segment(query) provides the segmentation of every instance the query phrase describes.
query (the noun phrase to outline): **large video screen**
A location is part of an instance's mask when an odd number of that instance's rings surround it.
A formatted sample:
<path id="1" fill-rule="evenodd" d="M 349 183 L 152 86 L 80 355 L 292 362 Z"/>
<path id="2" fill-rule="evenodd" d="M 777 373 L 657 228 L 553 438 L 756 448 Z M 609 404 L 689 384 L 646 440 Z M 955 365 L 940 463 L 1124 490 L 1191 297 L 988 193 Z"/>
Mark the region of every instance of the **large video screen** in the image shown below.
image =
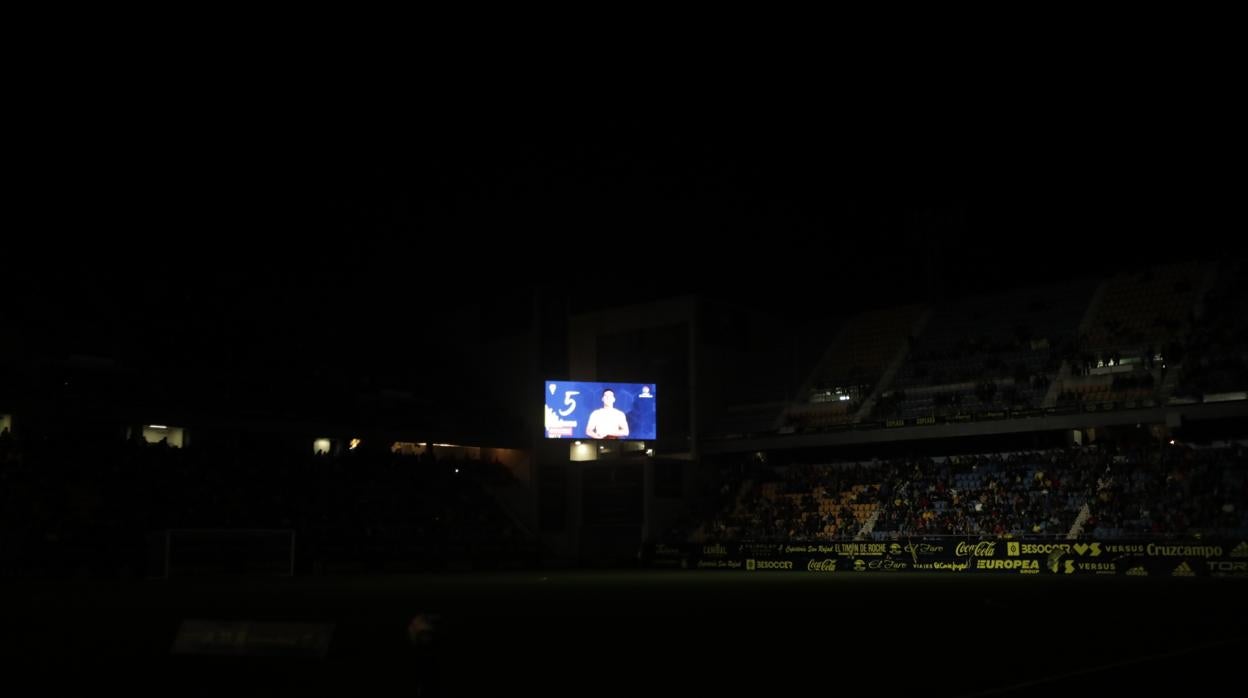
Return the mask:
<path id="1" fill-rule="evenodd" d="M 655 408 L 657 389 L 653 383 L 632 383 L 547 380 L 545 384 L 545 438 L 652 440 L 657 439 L 656 412 Z"/>

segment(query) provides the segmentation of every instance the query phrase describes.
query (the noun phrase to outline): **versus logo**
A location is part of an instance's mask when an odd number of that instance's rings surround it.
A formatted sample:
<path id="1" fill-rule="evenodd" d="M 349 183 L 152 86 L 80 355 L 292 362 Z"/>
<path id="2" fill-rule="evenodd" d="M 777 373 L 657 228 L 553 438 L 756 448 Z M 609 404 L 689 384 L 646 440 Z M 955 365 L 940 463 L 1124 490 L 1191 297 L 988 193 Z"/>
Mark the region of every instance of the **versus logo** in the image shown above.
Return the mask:
<path id="1" fill-rule="evenodd" d="M 1048 569 L 1055 574 L 1061 572 L 1063 568 L 1060 554 L 1050 555 L 1047 563 Z M 1075 570 L 1074 560 L 1065 560 L 1064 574 L 1073 574 Z"/>
<path id="2" fill-rule="evenodd" d="M 1089 544 L 1078 543 L 1073 546 L 1075 551 L 1080 555 L 1084 555 L 1090 552 L 1090 555 L 1094 557 L 1101 555 L 1102 551 L 1100 542 L 1093 542 Z"/>
<path id="3" fill-rule="evenodd" d="M 1074 574 L 1076 570 L 1091 571 L 1099 574 L 1114 573 L 1116 568 L 1113 562 L 1077 562 L 1075 558 L 1062 559 L 1060 553 L 1050 556 L 1047 566 L 1052 573 Z"/>

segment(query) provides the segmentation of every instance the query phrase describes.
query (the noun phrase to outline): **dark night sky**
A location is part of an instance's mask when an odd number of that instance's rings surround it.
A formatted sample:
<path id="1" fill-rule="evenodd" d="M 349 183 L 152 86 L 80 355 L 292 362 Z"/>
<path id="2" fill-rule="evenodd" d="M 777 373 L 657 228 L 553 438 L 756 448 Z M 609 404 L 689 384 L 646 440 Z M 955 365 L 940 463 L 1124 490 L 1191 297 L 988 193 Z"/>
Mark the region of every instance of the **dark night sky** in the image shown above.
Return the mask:
<path id="1" fill-rule="evenodd" d="M 483 334 L 470 325 L 451 339 L 431 339 L 427 328 L 486 319 L 517 329 L 527 322 L 529 289 L 574 290 L 572 307 L 579 310 L 697 291 L 786 314 L 797 324 L 809 322 L 810 309 L 792 301 L 834 282 L 847 303 L 869 307 L 930 297 L 932 287 L 954 296 L 1162 259 L 1219 256 L 1208 246 L 1227 224 L 1219 206 L 1226 188 L 1209 175 L 1192 176 L 1193 154 L 1141 143 L 1125 133 L 1102 138 L 1077 126 L 1043 130 L 947 128 L 898 115 L 866 125 L 759 111 L 730 116 L 569 114 L 555 118 L 466 110 L 371 129 L 239 124 L 146 132 L 129 141 L 88 133 L 65 147 L 65 161 L 42 163 L 30 188 L 39 224 L 29 237 L 13 235 L 4 267 L 11 292 L 10 341 L 32 355 L 96 354 L 207 370 L 224 366 L 242 374 L 293 366 L 295 373 L 356 374 L 364 364 L 380 381 L 411 382 L 410 365 L 454 362 Z"/>

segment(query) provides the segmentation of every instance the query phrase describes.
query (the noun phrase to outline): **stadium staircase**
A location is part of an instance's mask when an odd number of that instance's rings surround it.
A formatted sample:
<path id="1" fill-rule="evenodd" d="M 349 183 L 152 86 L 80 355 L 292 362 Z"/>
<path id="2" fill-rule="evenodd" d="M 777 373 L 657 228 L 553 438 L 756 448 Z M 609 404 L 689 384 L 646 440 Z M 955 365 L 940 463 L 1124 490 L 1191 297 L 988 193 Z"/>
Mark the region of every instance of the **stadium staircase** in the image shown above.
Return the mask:
<path id="1" fill-rule="evenodd" d="M 729 510 L 735 514 L 739 512 L 742 506 L 742 501 L 747 493 L 750 491 L 754 484 L 752 478 L 746 478 L 741 483 L 733 498 L 733 502 Z M 708 521 L 702 521 L 697 527 L 689 539 L 699 542 L 705 542 L 708 540 L 707 533 L 707 528 L 711 523 Z"/>
<path id="2" fill-rule="evenodd" d="M 1079 513 L 1076 517 L 1067 535 L 1067 539 L 1078 539 L 1082 534 L 1084 525 L 1091 514 L 1089 505 L 1085 502 L 1082 506 Z"/>
<path id="3" fill-rule="evenodd" d="M 910 348 L 910 341 L 901 343 L 903 344 L 888 365 L 870 396 L 864 401 L 853 419 L 856 423 L 869 418 L 879 398 L 892 384 L 898 372 L 904 363 Z M 928 307 L 919 316 L 914 323 L 910 331 L 909 337 L 919 337 L 934 313 L 934 307 Z"/>
<path id="4" fill-rule="evenodd" d="M 1083 337 L 1090 333 L 1103 301 L 1109 282 L 1103 280 L 1098 285 L 1091 298 L 1078 327 L 1078 336 Z M 1051 408 L 1056 406 L 1060 394 L 1071 375 L 1072 369 L 1069 359 L 1063 360 L 1057 376 L 1050 385 L 1042 404 L 1042 408 Z"/>
<path id="5" fill-rule="evenodd" d="M 854 540 L 862 540 L 871 538 L 871 535 L 877 520 L 883 507 L 877 507 L 863 524 Z"/>

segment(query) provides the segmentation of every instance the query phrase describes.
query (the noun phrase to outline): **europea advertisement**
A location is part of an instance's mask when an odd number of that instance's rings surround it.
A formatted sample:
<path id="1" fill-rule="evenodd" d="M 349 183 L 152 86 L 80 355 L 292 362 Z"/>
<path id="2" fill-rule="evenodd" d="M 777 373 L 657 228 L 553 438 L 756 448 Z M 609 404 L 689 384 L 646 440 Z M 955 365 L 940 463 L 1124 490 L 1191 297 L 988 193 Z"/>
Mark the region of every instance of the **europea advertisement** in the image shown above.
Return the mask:
<path id="1" fill-rule="evenodd" d="M 749 573 L 773 573 L 834 574 L 920 572 L 933 574 L 978 573 L 1032 575 L 1086 575 L 1152 577 L 1248 577 L 1248 540 L 1131 540 L 1127 541 L 937 538 L 917 540 L 791 543 L 757 542 L 653 544 L 643 550 L 643 564 L 656 569 L 734 570 Z"/>

